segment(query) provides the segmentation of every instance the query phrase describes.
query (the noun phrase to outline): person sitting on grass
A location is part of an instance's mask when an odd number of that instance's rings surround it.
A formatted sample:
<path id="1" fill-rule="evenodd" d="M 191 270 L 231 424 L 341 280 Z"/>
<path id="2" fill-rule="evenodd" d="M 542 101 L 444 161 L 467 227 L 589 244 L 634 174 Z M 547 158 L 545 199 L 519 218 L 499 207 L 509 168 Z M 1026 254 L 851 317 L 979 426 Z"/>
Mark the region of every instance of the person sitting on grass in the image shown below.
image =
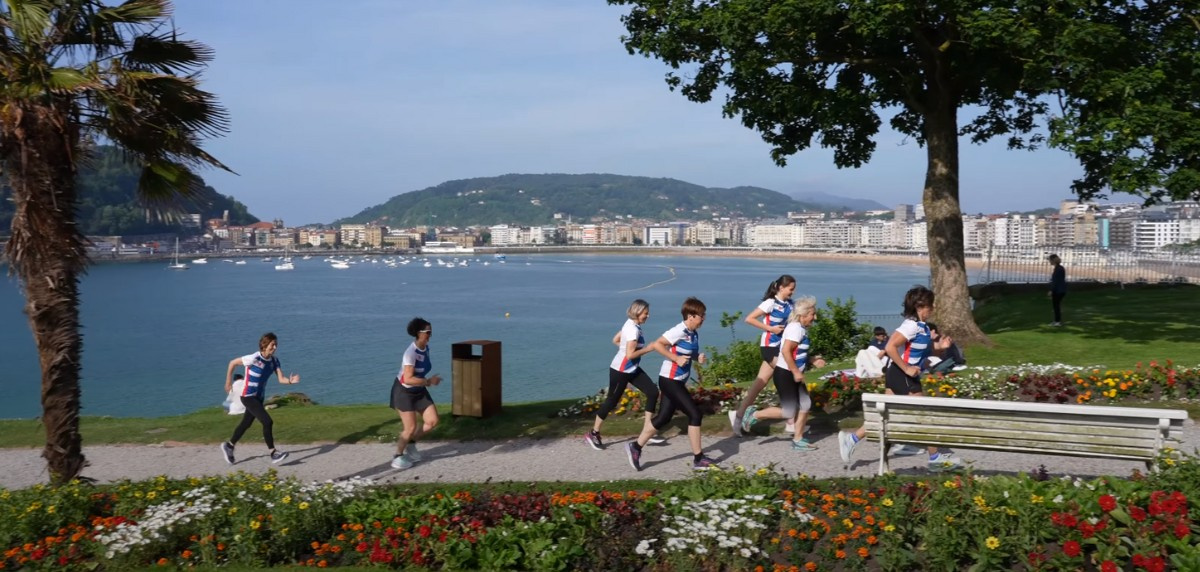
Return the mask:
<path id="1" fill-rule="evenodd" d="M 922 365 L 922 369 L 934 374 L 946 374 L 959 369 L 967 363 L 963 351 L 952 341 L 945 349 L 941 357 L 933 356 L 926 358 Z M 936 324 L 932 322 L 927 322 L 931 332 L 931 338 L 935 346 L 942 337 Z"/>

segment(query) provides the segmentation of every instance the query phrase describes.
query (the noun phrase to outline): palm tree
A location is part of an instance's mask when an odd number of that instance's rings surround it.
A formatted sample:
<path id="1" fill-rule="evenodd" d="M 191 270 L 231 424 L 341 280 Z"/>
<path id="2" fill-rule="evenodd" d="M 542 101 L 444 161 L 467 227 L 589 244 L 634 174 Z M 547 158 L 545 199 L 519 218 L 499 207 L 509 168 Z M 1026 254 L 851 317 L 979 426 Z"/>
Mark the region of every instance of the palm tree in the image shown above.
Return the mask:
<path id="1" fill-rule="evenodd" d="M 198 74 L 213 53 L 203 44 L 177 39 L 169 0 L 129 0 L 115 7 L 98 0 L 5 0 L 0 14 L 0 168 L 13 193 L 15 212 L 6 253 L 26 295 L 25 309 L 36 342 L 42 373 L 42 409 L 47 441 L 43 452 L 53 484 L 77 478 L 86 464 L 79 433 L 81 336 L 79 318 L 78 280 L 88 265 L 84 239 L 76 224 L 76 174 L 95 144 L 112 144 L 141 169 L 138 191 L 148 205 L 166 213 L 196 191 L 200 180 L 193 169 L 203 166 L 226 167 L 199 147 L 199 139 L 227 132 L 227 116 L 213 95 L 198 88 Z"/>

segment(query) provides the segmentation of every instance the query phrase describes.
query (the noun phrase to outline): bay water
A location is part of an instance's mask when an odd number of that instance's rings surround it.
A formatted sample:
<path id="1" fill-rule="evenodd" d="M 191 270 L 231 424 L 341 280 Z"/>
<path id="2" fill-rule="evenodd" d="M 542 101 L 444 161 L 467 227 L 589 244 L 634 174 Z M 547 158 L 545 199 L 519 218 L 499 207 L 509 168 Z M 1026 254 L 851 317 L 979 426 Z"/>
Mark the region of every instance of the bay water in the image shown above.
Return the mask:
<path id="1" fill-rule="evenodd" d="M 857 260 L 843 261 L 686 256 L 579 254 L 510 255 L 503 265 L 489 256 L 470 257 L 467 266 L 425 266 L 419 261 L 390 268 L 380 256 L 373 262 L 358 257 L 350 269 L 336 270 L 320 258 L 295 259 L 295 271 L 275 271 L 273 263 L 251 257 L 244 266 L 214 259 L 185 271 L 168 270 L 165 262 L 99 264 L 90 268 L 81 285 L 81 316 L 84 338 L 82 381 L 84 415 L 157 417 L 185 413 L 221 404 L 226 366 L 232 358 L 256 351 L 259 337 L 270 330 L 279 336 L 278 354 L 285 372 L 301 374 L 300 385 L 284 387 L 271 378 L 268 395 L 294 389 L 323 404 L 377 403 L 386 408 L 389 391 L 411 337 L 404 331 L 408 320 L 418 315 L 432 322 L 431 361 L 447 382 L 431 390 L 436 402 L 450 402 L 450 343 L 481 339 L 502 341 L 503 401 L 516 402 L 582 397 L 607 386 L 607 369 L 616 348 L 610 341 L 623 323 L 629 302 L 640 297 L 651 303 L 651 315 L 644 328 L 648 343 L 680 321 L 679 307 L 687 296 L 697 296 L 707 304 L 707 320 L 700 332 L 701 345 L 723 348 L 733 340 L 730 330 L 719 325 L 722 312 L 747 314 L 758 304 L 768 284 L 782 273 L 798 278 L 797 296 L 810 293 L 823 307 L 825 298 L 855 299 L 860 314 L 890 316 L 881 322 L 890 329 L 899 323 L 900 298 L 910 286 L 928 281 L 928 267 Z M 40 415 L 40 369 L 18 282 L 10 278 L 0 283 L 0 418 L 28 418 Z M 650 353 L 641 364 L 654 379 L 662 358 Z M 758 331 L 738 321 L 736 337 L 752 340 Z"/>

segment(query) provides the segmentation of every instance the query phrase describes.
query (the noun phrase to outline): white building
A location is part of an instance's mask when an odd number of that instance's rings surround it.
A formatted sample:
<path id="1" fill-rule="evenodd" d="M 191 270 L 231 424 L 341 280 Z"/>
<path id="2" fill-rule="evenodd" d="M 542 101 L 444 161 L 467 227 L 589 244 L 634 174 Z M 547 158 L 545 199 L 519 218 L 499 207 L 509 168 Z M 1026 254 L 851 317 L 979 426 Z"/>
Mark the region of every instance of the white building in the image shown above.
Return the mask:
<path id="1" fill-rule="evenodd" d="M 773 246 L 796 247 L 805 246 L 805 225 L 793 224 L 756 224 L 747 229 L 747 242 L 749 246 L 762 247 Z"/>
<path id="2" fill-rule="evenodd" d="M 520 244 L 520 229 L 503 224 L 489 227 L 490 239 L 491 246 L 507 246 Z"/>
<path id="3" fill-rule="evenodd" d="M 672 236 L 672 228 L 665 226 L 650 226 L 645 228 L 645 234 L 643 240 L 643 244 L 648 245 L 667 246 L 675 243 Z"/>

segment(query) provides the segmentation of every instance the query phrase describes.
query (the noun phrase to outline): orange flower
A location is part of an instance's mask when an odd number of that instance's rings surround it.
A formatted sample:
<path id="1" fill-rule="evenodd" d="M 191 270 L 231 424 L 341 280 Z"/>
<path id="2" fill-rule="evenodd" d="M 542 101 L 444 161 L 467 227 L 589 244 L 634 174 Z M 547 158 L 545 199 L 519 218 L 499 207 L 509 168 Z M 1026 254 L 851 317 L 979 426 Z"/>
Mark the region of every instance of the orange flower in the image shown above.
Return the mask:
<path id="1" fill-rule="evenodd" d="M 866 542 L 870 545 L 875 545 L 878 541 L 877 537 L 873 535 L 867 537 Z"/>
<path id="2" fill-rule="evenodd" d="M 809 562 L 805 564 L 805 569 L 809 572 L 813 572 L 817 570 L 817 564 L 813 562 Z"/>
<path id="3" fill-rule="evenodd" d="M 844 559 L 846 556 L 846 552 L 840 549 L 836 551 L 835 556 L 838 559 Z"/>
<path id="4" fill-rule="evenodd" d="M 185 550 L 181 553 L 181 557 L 185 559 L 190 559 L 192 556 L 192 552 L 189 550 Z"/>
<path id="5" fill-rule="evenodd" d="M 858 548 L 857 552 L 860 558 L 866 559 L 869 555 L 869 550 L 865 547 L 862 547 Z"/>
<path id="6" fill-rule="evenodd" d="M 157 565 L 160 566 L 166 566 L 169 564 L 169 560 L 167 558 L 163 557 L 157 561 Z"/>
<path id="7" fill-rule="evenodd" d="M 793 538 L 797 536 L 798 531 L 793 528 L 788 530 L 788 536 Z"/>

